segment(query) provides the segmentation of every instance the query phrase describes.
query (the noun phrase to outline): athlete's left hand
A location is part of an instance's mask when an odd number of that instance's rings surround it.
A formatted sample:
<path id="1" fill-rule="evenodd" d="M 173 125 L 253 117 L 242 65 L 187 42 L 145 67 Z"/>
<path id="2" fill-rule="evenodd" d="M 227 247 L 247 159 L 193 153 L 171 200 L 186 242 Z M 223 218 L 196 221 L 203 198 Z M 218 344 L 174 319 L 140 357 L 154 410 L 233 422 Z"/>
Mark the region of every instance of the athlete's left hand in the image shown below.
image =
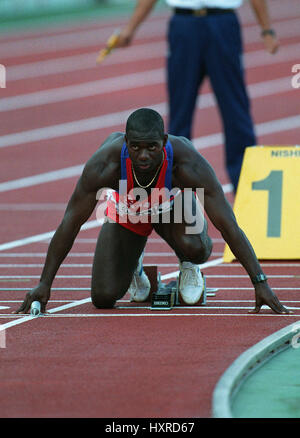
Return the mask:
<path id="1" fill-rule="evenodd" d="M 251 313 L 259 313 L 263 305 L 269 306 L 275 313 L 282 314 L 292 314 L 293 312 L 284 307 L 279 300 L 267 283 L 263 282 L 264 283 L 259 283 L 255 286 L 255 290 L 256 304 L 254 309 L 248 312 Z"/>

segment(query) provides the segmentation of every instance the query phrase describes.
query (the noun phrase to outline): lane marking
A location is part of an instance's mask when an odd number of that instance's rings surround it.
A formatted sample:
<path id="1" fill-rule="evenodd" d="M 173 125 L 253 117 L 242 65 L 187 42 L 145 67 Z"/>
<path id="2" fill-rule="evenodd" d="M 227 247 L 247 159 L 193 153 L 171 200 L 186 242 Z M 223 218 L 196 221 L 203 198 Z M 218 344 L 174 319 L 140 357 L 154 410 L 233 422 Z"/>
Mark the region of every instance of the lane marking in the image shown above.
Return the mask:
<path id="1" fill-rule="evenodd" d="M 11 58 L 23 57 L 31 55 L 58 53 L 66 50 L 101 46 L 105 44 L 108 37 L 115 29 L 112 27 L 101 28 L 100 25 L 98 29 L 75 31 L 77 32 L 71 32 L 64 35 L 56 34 L 52 35 L 35 37 L 22 40 L 3 42 L 1 45 L 1 58 L 7 60 Z M 145 22 L 143 25 L 143 36 L 135 39 L 137 43 L 140 39 L 155 37 L 165 37 L 165 29 L 166 17 L 157 19 L 153 22 Z M 95 48 L 95 53 L 97 53 L 97 48 Z"/>
<path id="2" fill-rule="evenodd" d="M 73 135 L 84 132 L 99 131 L 104 128 L 115 127 L 121 127 L 135 108 L 132 108 L 127 110 L 79 120 L 23 131 L 11 134 L 2 135 L 0 138 L 0 148 L 22 145 L 29 143 Z M 258 135 L 264 135 L 276 132 L 281 132 L 297 128 L 299 128 L 299 116 L 297 115 L 264 122 L 256 125 L 256 130 Z M 200 150 L 201 149 L 219 146 L 223 143 L 223 133 L 219 132 L 198 138 L 193 140 L 195 147 Z M 150 105 L 151 108 L 159 112 L 163 117 L 167 112 L 166 103 L 162 104 Z"/>
<path id="3" fill-rule="evenodd" d="M 40 268 L 44 267 L 44 263 L 33 264 L 27 263 L 26 264 L 20 263 L 10 264 L 0 263 L 0 269 L 3 268 Z M 94 265 L 91 263 L 64 263 L 60 265 L 60 268 L 90 268 Z M 289 268 L 295 267 L 299 268 L 300 264 L 283 264 L 277 263 L 279 264 L 260 264 L 261 267 L 276 267 L 274 268 L 291 267 Z M 171 258 L 177 258 L 176 254 L 170 253 L 163 254 L 155 253 L 150 255 L 144 254 L 144 260 L 150 257 L 162 258 L 166 257 Z M 158 263 L 154 263 L 159 267 L 169 267 L 178 266 L 178 263 L 169 263 L 171 264 Z M 225 263 L 217 266 L 219 267 L 226 268 L 235 267 L 243 270 L 244 269 L 242 265 L 237 265 L 233 266 L 229 265 L 227 267 Z M 95 253 L 86 253 L 84 257 L 93 257 Z M 83 255 L 81 254 L 76 254 L 72 257 L 83 257 Z M 217 255 L 221 255 L 224 253 L 212 253 Z M 148 263 L 144 263 L 144 267 L 150 264 Z M 2 254 L 0 255 L 4 256 L 7 254 Z M 44 258 L 46 255 L 44 253 Z"/>
<path id="4" fill-rule="evenodd" d="M 7 76 L 10 82 L 20 80 L 76 71 L 77 70 L 95 70 L 95 52 L 93 52 L 79 55 L 70 55 L 66 57 L 59 57 L 49 60 L 44 60 L 15 65 L 7 67 Z M 125 48 L 127 50 L 118 53 L 118 57 L 110 57 L 105 64 L 110 66 L 138 61 L 148 60 L 154 58 L 164 57 L 167 50 L 167 45 L 165 41 L 141 44 Z M 297 58 L 296 53 L 300 52 L 300 43 L 288 43 L 283 45 L 275 57 L 266 55 L 265 49 L 252 51 L 247 51 L 244 55 L 244 62 L 246 69 L 257 67 L 263 65 L 271 65 L 293 60 Z"/>
<path id="5" fill-rule="evenodd" d="M 109 27 L 101 28 L 100 26 L 99 29 L 85 30 L 67 33 L 62 35 L 58 34 L 29 38 L 22 40 L 3 42 L 1 46 L 2 59 L 15 58 L 19 56 L 25 56 L 48 53 L 57 52 L 64 50 L 93 47 L 97 44 L 105 43 L 108 36 L 114 29 Z M 141 38 L 152 37 L 160 37 L 165 38 L 166 28 L 168 18 L 167 15 L 154 21 L 146 20 L 143 26 L 142 37 L 137 36 L 135 39 L 136 44 Z M 292 17 L 288 19 L 279 21 L 280 27 L 280 35 L 281 39 L 298 35 L 299 23 L 299 18 Z M 247 37 L 247 44 L 260 41 L 256 23 L 249 23 L 244 31 Z"/>
<path id="6" fill-rule="evenodd" d="M 205 309 L 222 309 L 228 307 L 216 306 L 211 306 L 212 303 L 232 303 L 236 304 L 241 303 L 251 303 L 253 304 L 255 300 L 243 300 L 239 299 L 225 300 L 209 299 L 208 305 Z M 120 309 L 150 309 L 150 306 L 119 306 L 119 305 L 115 308 Z M 54 303 L 74 303 L 74 300 L 67 299 L 55 300 L 50 299 L 49 304 Z M 21 303 L 24 301 L 21 299 L 17 300 L 0 300 L 0 303 Z M 281 303 L 291 303 L 296 304 L 300 303 L 300 300 L 281 300 Z M 181 305 L 179 309 L 199 309 L 199 306 L 185 306 Z M 118 303 L 123 302 L 130 303 L 130 300 L 118 300 Z M 1 307 L 0 305 L 0 309 L 6 309 L 11 307 Z M 239 307 L 232 306 L 233 310 L 234 309 Z M 295 307 L 295 309 L 300 309 L 300 307 Z M 290 306 L 289 309 L 293 309 Z M 246 307 L 249 308 L 254 308 L 252 307 Z M 264 308 L 269 308 L 265 306 Z"/>
<path id="7" fill-rule="evenodd" d="M 27 93 L 1 99 L 0 104 L 0 112 L 5 112 L 20 109 L 35 107 L 57 103 L 65 101 L 66 102 L 87 97 L 101 95 L 118 91 L 133 89 L 141 87 L 155 85 L 164 83 L 164 79 L 165 73 L 164 69 L 157 69 L 155 70 L 146 70 L 142 72 L 136 72 L 125 75 L 121 75 L 117 77 L 111 77 L 94 81 L 87 81 L 79 84 L 43 90 L 31 93 Z"/>
<path id="8" fill-rule="evenodd" d="M 90 291 L 90 287 L 52 287 L 51 290 L 54 291 L 76 291 L 80 292 L 85 291 Z M 234 291 L 239 290 L 246 291 L 244 290 L 250 291 L 254 291 L 253 287 L 219 287 L 218 285 L 218 291 Z M 4 288 L 0 288 L 0 291 L 23 291 L 32 290 L 32 287 L 12 288 L 6 287 Z M 300 290 L 300 287 L 272 287 L 272 290 L 287 291 L 296 291 Z M 176 272 L 171 274 L 175 277 L 176 276 Z"/>
<path id="9" fill-rule="evenodd" d="M 13 248 L 33 243 L 38 242 L 45 239 L 52 238 L 56 230 L 53 230 L 53 231 L 31 236 L 13 241 L 1 244 L 0 245 L 0 251 L 2 251 Z M 98 227 L 100 227 L 102 222 L 97 220 L 92 220 L 94 221 L 89 221 L 82 225 L 81 230 L 86 230 Z"/>
<path id="10" fill-rule="evenodd" d="M 67 204 L 63 203 L 0 203 L 0 211 L 40 211 L 46 211 L 44 210 L 54 211 L 58 210 L 58 211 L 67 209 L 66 208 Z"/>
<path id="11" fill-rule="evenodd" d="M 39 317 L 44 318 L 49 318 L 58 317 L 67 318 L 102 317 L 154 317 L 158 316 L 167 317 L 194 317 L 198 316 L 207 317 L 223 317 L 227 316 L 246 317 L 250 318 L 257 317 L 261 318 L 266 317 L 278 318 L 283 316 L 291 318 L 295 317 L 299 319 L 299 314 L 282 315 L 273 313 L 261 313 L 257 314 L 241 313 L 178 313 L 172 313 L 172 311 L 168 311 L 171 313 L 153 313 L 153 311 L 150 313 L 120 313 L 94 314 L 58 314 L 48 315 L 46 314 Z M 10 327 L 23 323 L 30 321 L 37 317 L 31 316 L 25 317 L 0 325 L 0 331 L 5 330 Z M 9 313 L 7 316 L 0 316 L 0 318 L 6 318 L 10 317 Z"/>
<path id="12" fill-rule="evenodd" d="M 32 186 L 78 176 L 81 174 L 84 167 L 84 163 L 79 165 L 48 172 L 5 182 L 0 183 L 0 192 L 4 192 L 8 191 Z M 256 125 L 257 134 L 262 136 L 277 132 L 282 132 L 298 128 L 300 127 L 299 116 L 289 116 L 291 117 L 264 122 Z M 198 150 L 219 146 L 223 143 L 223 133 L 210 134 L 210 135 L 194 139 L 193 143 Z M 54 126 L 42 128 L 31 131 L 25 131 L 25 143 L 31 141 L 31 134 L 37 141 L 40 134 L 46 139 L 55 137 L 57 133 Z M 18 133 L 0 137 L 0 147 L 6 147 L 8 142 L 2 137 L 8 137 L 12 140 L 12 144 L 9 141 L 8 145 L 24 144 L 22 133 Z M 71 122 L 66 124 L 58 125 L 58 131 L 65 135 L 70 135 L 74 132 L 69 132 L 70 124 L 73 128 L 78 122 Z M 232 190 L 231 184 L 225 184 L 222 188 L 226 194 Z M 125 112 L 127 117 L 131 111 Z M 67 125 L 67 130 L 63 130 L 65 125 Z M 46 134 L 49 129 L 50 137 Z M 26 132 L 28 137 L 26 141 Z"/>
<path id="13" fill-rule="evenodd" d="M 29 279 L 40 278 L 40 275 L 0 275 L 0 279 Z M 222 278 L 226 279 L 239 278 L 245 278 L 249 279 L 249 275 L 212 275 L 206 274 L 207 279 L 208 278 Z M 55 279 L 56 278 L 65 279 L 67 278 L 72 279 L 80 279 L 91 278 L 91 275 L 56 275 Z M 268 275 L 269 278 L 280 278 L 293 279 L 297 277 L 296 275 Z M 174 275 L 180 272 L 176 270 L 176 272 L 168 274 L 166 274 L 167 278 L 171 278 L 170 275 Z"/>
<path id="14" fill-rule="evenodd" d="M 101 95 L 113 92 L 160 84 L 165 84 L 165 68 L 148 70 L 93 81 L 88 81 L 74 85 L 70 85 L 54 88 L 2 98 L 0 102 L 0 112 L 4 112 L 57 103 L 70 101 L 87 97 Z M 274 94 L 275 89 L 277 94 L 284 92 L 293 90 L 291 87 L 291 78 L 288 76 L 260 82 L 249 84 L 248 87 L 250 98 L 253 99 Z M 201 109 L 207 108 L 215 106 L 215 98 L 213 93 L 204 93 L 197 101 L 197 106 Z M 160 104 L 165 106 L 165 102 Z"/>
<path id="15" fill-rule="evenodd" d="M 14 180 L 5 182 L 0 184 L 0 192 L 4 192 L 17 189 L 38 185 L 51 182 L 55 182 L 60 180 L 74 177 L 78 177 L 82 173 L 84 166 L 83 164 L 79 165 L 73 166 L 67 168 L 51 171 Z"/>
<path id="16" fill-rule="evenodd" d="M 28 315 L 26 315 L 22 317 L 24 318 L 16 319 L 8 323 L 0 325 L 0 331 L 6 330 L 6 329 L 22 323 L 24 323 L 36 318 L 35 316 Z M 60 306 L 56 308 L 52 309 L 49 310 L 49 313 L 53 313 L 57 312 L 61 310 L 65 310 L 67 308 L 76 307 L 91 301 L 90 297 L 81 300 L 77 300 L 64 306 Z M 161 278 L 162 280 L 166 279 L 166 275 L 162 275 Z M 218 259 L 221 260 L 223 259 Z M 166 274 L 169 275 L 171 274 Z"/>

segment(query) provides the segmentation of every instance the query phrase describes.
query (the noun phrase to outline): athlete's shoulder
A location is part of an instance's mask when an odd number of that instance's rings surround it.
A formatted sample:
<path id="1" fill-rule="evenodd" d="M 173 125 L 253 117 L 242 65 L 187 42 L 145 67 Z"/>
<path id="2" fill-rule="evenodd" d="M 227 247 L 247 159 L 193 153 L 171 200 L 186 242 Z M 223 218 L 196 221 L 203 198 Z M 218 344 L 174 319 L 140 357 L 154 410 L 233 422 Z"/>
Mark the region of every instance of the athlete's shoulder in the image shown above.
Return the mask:
<path id="1" fill-rule="evenodd" d="M 124 140 L 124 134 L 120 132 L 115 132 L 110 134 L 85 164 L 82 176 L 83 180 L 87 186 L 97 186 L 104 184 L 114 184 L 117 177 L 120 166 L 120 154 Z"/>
<path id="2" fill-rule="evenodd" d="M 124 134 L 120 132 L 114 132 L 107 137 L 98 148 L 95 152 L 90 158 L 87 163 L 89 166 L 93 166 L 102 165 L 103 162 L 107 162 L 107 160 L 112 161 L 120 161 L 120 154 L 124 140 Z"/>
<path id="3" fill-rule="evenodd" d="M 194 158 L 195 159 L 199 159 L 203 158 L 202 156 L 197 150 L 192 141 L 185 137 L 181 136 L 179 136 L 169 135 L 168 138 L 172 146 L 174 155 L 174 160 L 179 162 L 184 161 L 189 161 Z"/>

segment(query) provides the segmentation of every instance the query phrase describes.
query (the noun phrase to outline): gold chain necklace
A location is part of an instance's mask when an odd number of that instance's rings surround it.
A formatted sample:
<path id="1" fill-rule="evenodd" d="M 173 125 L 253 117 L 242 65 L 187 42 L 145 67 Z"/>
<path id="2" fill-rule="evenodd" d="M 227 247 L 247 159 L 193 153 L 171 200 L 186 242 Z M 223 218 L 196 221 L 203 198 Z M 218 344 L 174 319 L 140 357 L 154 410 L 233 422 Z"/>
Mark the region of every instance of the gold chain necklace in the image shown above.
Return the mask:
<path id="1" fill-rule="evenodd" d="M 146 185 L 145 186 L 141 185 L 137 178 L 132 162 L 132 170 L 135 180 L 139 187 L 143 188 L 147 188 L 153 183 L 159 172 L 162 166 L 164 159 L 164 153 L 162 159 L 162 160 L 152 180 Z"/>

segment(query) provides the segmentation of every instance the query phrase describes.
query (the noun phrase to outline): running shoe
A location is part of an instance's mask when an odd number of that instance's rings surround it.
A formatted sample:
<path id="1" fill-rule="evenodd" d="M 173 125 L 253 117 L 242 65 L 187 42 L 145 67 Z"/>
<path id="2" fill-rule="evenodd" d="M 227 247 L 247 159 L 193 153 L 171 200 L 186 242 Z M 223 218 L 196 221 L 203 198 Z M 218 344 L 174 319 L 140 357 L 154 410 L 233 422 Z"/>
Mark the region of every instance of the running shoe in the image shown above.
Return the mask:
<path id="1" fill-rule="evenodd" d="M 205 282 L 202 274 L 198 265 L 188 262 L 180 262 L 179 287 L 179 292 L 182 299 L 185 304 L 192 305 L 198 303 L 200 300 L 203 301 L 203 299 L 205 288 Z"/>

